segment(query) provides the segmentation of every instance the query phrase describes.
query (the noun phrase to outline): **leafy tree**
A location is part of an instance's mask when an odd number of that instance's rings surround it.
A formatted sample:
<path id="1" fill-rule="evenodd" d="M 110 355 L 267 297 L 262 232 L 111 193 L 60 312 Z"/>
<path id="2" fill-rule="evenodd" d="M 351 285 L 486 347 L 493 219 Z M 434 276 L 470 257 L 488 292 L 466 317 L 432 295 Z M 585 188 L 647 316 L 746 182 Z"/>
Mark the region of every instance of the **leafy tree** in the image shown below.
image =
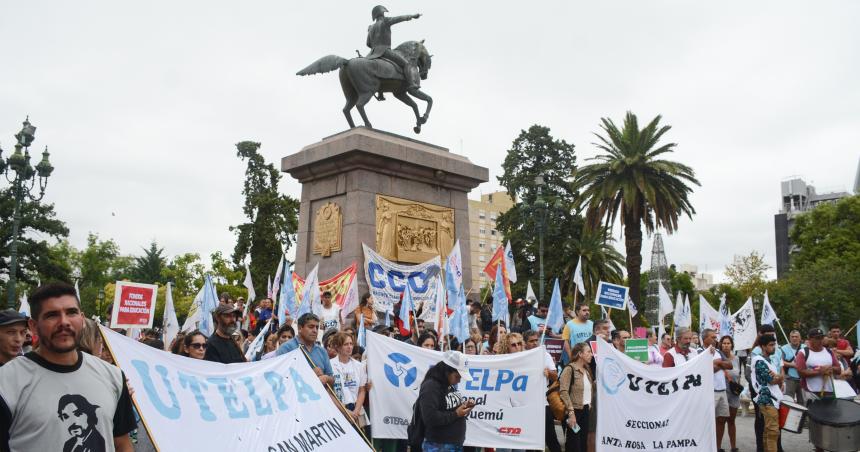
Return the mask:
<path id="1" fill-rule="evenodd" d="M 753 297 L 755 307 L 758 312 L 766 287 L 766 271 L 772 267 L 766 263 L 764 259 L 764 255 L 753 250 L 749 255 L 739 257 L 732 263 L 727 266 L 725 270 L 725 275 L 740 292 L 745 301 L 748 297 Z"/>
<path id="2" fill-rule="evenodd" d="M 134 281 L 138 282 L 163 285 L 166 281 L 165 275 L 166 269 L 166 260 L 163 254 L 163 248 L 159 248 L 156 242 L 152 241 L 148 249 L 144 249 L 144 256 L 134 257 L 134 265 L 131 271 L 131 276 Z"/>
<path id="3" fill-rule="evenodd" d="M 511 290 L 516 293 L 524 293 L 529 279 L 533 282 L 535 290 L 539 292 L 539 234 L 539 215 L 546 208 L 546 228 L 544 232 L 544 249 L 545 291 L 550 292 L 553 278 L 559 277 L 561 286 L 569 289 L 573 269 L 569 269 L 571 260 L 575 264 L 578 256 L 574 250 L 574 239 L 578 239 L 583 226 L 582 218 L 574 210 L 575 194 L 570 185 L 576 159 L 573 145 L 552 137 L 549 128 L 533 124 L 527 131 L 523 130 L 513 142 L 503 163 L 503 174 L 497 179 L 515 201 L 514 206 L 497 219 L 496 226 L 506 240 L 511 242 L 517 269 L 518 281 Z M 539 175 L 543 176 L 545 184 L 542 189 L 543 204 L 537 203 L 537 192 L 534 179 Z M 537 296 L 548 300 L 549 292 Z"/>
<path id="4" fill-rule="evenodd" d="M 237 156 L 243 160 L 247 160 L 243 193 L 245 200 L 243 211 L 249 222 L 229 228 L 238 235 L 232 258 L 233 264 L 240 269 L 244 260 L 250 255 L 250 272 L 254 275 L 255 293 L 260 294 L 266 293 L 266 281 L 262 278 L 276 268 L 283 252 L 289 249 L 293 242 L 294 236 L 298 228 L 298 215 L 299 203 L 296 199 L 278 193 L 278 184 L 282 175 L 271 163 L 267 164 L 259 151 L 260 143 L 244 141 L 237 144 Z"/>
<path id="5" fill-rule="evenodd" d="M 696 212 L 689 200 L 689 195 L 692 191 L 689 184 L 699 185 L 692 168 L 677 162 L 662 159 L 663 154 L 671 153 L 676 147 L 675 143 L 659 144 L 660 140 L 671 127 L 658 125 L 662 116 L 657 116 L 640 131 L 637 118 L 633 113 L 627 112 L 621 131 L 611 119 L 602 118 L 602 128 L 604 135 L 597 135 L 599 140 L 596 146 L 605 153 L 593 158 L 599 162 L 582 167 L 578 172 L 573 187 L 582 190 L 582 200 L 588 204 L 586 217 L 590 227 L 596 228 L 602 225 L 610 229 L 618 218 L 623 226 L 625 241 L 627 275 L 635 305 L 644 307 L 640 302 L 642 226 L 649 234 L 661 227 L 671 234 L 677 229 L 679 216 L 686 214 L 690 218 Z"/>
<path id="6" fill-rule="evenodd" d="M 111 239 L 102 241 L 97 234 L 89 233 L 87 240 L 87 247 L 79 253 L 78 264 L 81 271 L 80 291 L 82 308 L 88 315 L 97 314 L 104 318 L 105 312 L 97 312 L 98 292 L 109 284 L 119 280 L 128 279 L 130 275 L 133 261 L 131 257 L 121 255 L 118 245 Z M 112 298 L 106 295 L 104 300 L 103 309 L 112 302 Z"/>
<path id="7" fill-rule="evenodd" d="M 53 204 L 25 201 L 21 205 L 21 220 L 17 245 L 18 258 L 16 276 L 21 287 L 16 288 L 16 293 L 33 288 L 40 279 L 70 281 L 71 268 L 55 260 L 48 250 L 52 247 L 48 240 L 54 242 L 66 238 L 69 232 L 64 222 L 58 219 Z M 0 275 L 3 282 L 2 295 L 5 303 L 6 289 L 10 268 L 10 247 L 13 225 L 13 218 L 15 201 L 11 188 L 0 190 Z"/>
<path id="8" fill-rule="evenodd" d="M 794 227 L 790 231 L 791 243 L 797 247 L 791 256 L 792 268 L 801 269 L 811 265 L 820 260 L 826 260 L 836 257 L 847 265 L 860 266 L 860 194 L 842 199 L 835 203 L 821 204 L 811 211 L 800 215 L 796 218 Z"/>
<path id="9" fill-rule="evenodd" d="M 205 268 L 200 259 L 199 253 L 186 253 L 180 255 L 174 256 L 166 267 L 164 273 L 165 279 L 173 283 L 173 290 L 174 306 L 178 317 L 181 323 L 187 315 L 192 302 L 203 283 Z"/>

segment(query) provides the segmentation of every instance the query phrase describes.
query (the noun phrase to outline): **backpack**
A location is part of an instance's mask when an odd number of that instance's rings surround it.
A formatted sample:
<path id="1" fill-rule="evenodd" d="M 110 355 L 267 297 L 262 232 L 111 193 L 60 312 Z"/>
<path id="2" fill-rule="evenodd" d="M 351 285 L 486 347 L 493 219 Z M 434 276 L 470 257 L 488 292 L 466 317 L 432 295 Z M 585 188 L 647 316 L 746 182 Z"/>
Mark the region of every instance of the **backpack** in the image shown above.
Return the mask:
<path id="1" fill-rule="evenodd" d="M 416 400 L 413 405 L 412 414 L 412 418 L 407 428 L 407 440 L 409 445 L 413 451 L 420 451 L 425 435 L 425 426 L 422 418 L 418 400 Z"/>

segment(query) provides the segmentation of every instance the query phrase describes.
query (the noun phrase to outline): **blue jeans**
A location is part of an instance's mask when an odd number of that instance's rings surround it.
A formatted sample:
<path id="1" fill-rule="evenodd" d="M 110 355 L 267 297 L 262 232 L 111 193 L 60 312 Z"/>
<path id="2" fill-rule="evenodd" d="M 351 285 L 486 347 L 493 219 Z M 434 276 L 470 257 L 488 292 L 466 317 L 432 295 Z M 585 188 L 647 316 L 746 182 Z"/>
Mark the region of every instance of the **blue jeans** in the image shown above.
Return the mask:
<path id="1" fill-rule="evenodd" d="M 430 442 L 425 440 L 422 444 L 422 452 L 463 452 L 463 446 L 451 443 L 442 443 Z"/>

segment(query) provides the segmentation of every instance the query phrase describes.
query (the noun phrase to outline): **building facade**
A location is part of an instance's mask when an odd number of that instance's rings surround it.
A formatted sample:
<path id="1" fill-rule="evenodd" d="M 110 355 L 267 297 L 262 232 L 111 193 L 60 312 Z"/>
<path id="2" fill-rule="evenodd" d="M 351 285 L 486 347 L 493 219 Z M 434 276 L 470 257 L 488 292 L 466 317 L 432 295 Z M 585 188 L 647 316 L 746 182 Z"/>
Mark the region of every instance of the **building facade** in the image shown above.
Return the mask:
<path id="1" fill-rule="evenodd" d="M 482 271 L 498 246 L 505 246 L 501 234 L 496 228 L 497 217 L 514 206 L 514 201 L 505 191 L 500 191 L 481 195 L 480 200 L 469 200 L 469 218 L 472 279 L 472 293 L 480 293 L 480 288 L 490 285 L 490 280 Z"/>
<path id="2" fill-rule="evenodd" d="M 774 216 L 775 239 L 776 245 L 777 279 L 787 274 L 790 268 L 790 255 L 793 250 L 793 246 L 790 241 L 789 234 L 795 218 L 802 213 L 809 211 L 822 204 L 835 202 L 850 195 L 847 191 L 831 192 L 818 194 L 814 186 L 807 184 L 802 178 L 794 177 L 781 182 L 781 205 L 780 212 Z M 857 174 L 860 175 L 860 167 Z"/>
<path id="3" fill-rule="evenodd" d="M 713 280 L 713 275 L 709 273 L 699 273 L 697 265 L 687 264 L 681 264 L 677 271 L 689 274 L 691 276 L 694 286 L 697 291 L 705 291 L 709 289 L 714 285 Z"/>

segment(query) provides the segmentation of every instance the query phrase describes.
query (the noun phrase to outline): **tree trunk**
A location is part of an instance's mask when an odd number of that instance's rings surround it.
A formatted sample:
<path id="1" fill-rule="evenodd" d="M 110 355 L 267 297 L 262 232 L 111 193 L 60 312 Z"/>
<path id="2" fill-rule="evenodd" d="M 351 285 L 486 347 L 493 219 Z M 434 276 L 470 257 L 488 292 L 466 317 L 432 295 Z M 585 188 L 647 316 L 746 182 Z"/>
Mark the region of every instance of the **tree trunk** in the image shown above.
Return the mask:
<path id="1" fill-rule="evenodd" d="M 626 256 L 626 267 L 629 283 L 629 295 L 638 310 L 637 316 L 633 319 L 636 326 L 641 325 L 640 315 L 644 314 L 647 307 L 642 304 L 640 299 L 641 271 L 642 258 L 641 254 L 642 242 L 642 236 L 641 225 L 639 221 L 633 218 L 633 215 L 625 215 L 624 228 Z"/>

